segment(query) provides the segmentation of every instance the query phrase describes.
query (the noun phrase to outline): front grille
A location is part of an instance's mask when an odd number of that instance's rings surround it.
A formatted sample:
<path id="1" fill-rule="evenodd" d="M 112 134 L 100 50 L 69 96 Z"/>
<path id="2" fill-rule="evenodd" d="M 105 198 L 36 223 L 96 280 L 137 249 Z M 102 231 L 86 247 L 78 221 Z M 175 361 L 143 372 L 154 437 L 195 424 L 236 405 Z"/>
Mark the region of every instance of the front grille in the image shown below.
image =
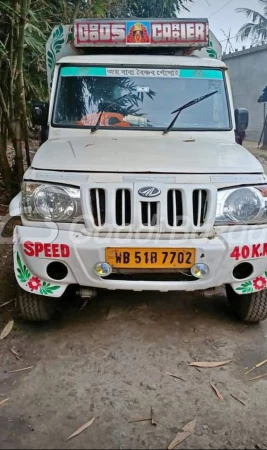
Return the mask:
<path id="1" fill-rule="evenodd" d="M 91 208 L 94 221 L 94 224 L 98 227 L 102 226 L 105 224 L 106 218 L 106 199 L 105 190 L 103 189 L 91 189 L 90 192 L 91 204 Z"/>
<path id="2" fill-rule="evenodd" d="M 85 215 L 85 221 L 87 229 L 95 229 L 102 232 L 115 232 L 140 231 L 143 238 L 145 233 L 156 232 L 164 233 L 207 232 L 212 230 L 215 218 L 217 199 L 217 191 L 215 186 L 204 184 L 193 185 L 189 184 L 173 184 L 160 185 L 161 193 L 157 198 L 151 198 L 144 199 L 139 193 L 141 183 L 126 183 L 117 184 L 112 182 L 103 184 L 96 183 L 89 188 L 89 202 L 87 190 L 87 200 L 84 200 L 83 207 Z M 82 198 L 86 199 L 85 191 Z"/>
<path id="3" fill-rule="evenodd" d="M 200 227 L 204 225 L 207 212 L 208 201 L 208 194 L 206 190 L 200 189 L 198 190 L 194 190 L 193 193 L 193 221 L 195 226 Z"/>
<path id="4" fill-rule="evenodd" d="M 142 225 L 149 227 L 154 227 L 158 224 L 160 219 L 159 214 L 159 207 L 160 203 L 158 202 L 141 202 L 141 211 Z"/>
<path id="5" fill-rule="evenodd" d="M 128 189 L 118 189 L 116 193 L 116 203 L 115 207 L 116 211 L 116 224 L 119 226 L 129 226 L 131 223 L 132 212 L 131 195 L 131 191 Z"/>

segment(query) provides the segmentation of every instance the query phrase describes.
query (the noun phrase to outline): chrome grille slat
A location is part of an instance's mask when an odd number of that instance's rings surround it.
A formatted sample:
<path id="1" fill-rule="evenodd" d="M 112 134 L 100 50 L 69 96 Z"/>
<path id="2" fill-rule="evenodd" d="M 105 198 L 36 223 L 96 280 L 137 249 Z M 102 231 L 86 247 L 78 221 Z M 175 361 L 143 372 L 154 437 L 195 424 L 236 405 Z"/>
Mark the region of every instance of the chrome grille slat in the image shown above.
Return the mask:
<path id="1" fill-rule="evenodd" d="M 131 193 L 129 189 L 118 189 L 116 192 L 116 201 L 115 210 L 116 224 L 119 226 L 125 227 L 130 225 L 131 223 L 132 211 L 131 212 L 132 207 L 131 202 Z"/>
<path id="2" fill-rule="evenodd" d="M 100 189 L 96 188 L 90 190 L 90 197 L 91 209 L 95 226 L 97 227 L 101 227 L 105 224 L 106 216 L 106 197 L 105 190 L 101 188 Z"/>
<path id="3" fill-rule="evenodd" d="M 125 226 L 126 221 L 125 214 L 125 191 L 123 188 L 122 193 L 122 226 Z"/>
<path id="4" fill-rule="evenodd" d="M 151 204 L 149 201 L 147 204 L 148 209 L 147 213 L 148 219 L 148 225 L 150 228 L 151 224 Z"/>
<path id="5" fill-rule="evenodd" d="M 141 202 L 141 224 L 146 227 L 151 228 L 156 227 L 159 223 L 159 202 L 151 201 L 153 202 Z"/>
<path id="6" fill-rule="evenodd" d="M 99 191 L 97 188 L 96 193 L 96 204 L 97 216 L 98 226 L 100 226 L 101 222 L 101 217 L 100 204 L 99 195 Z"/>
<path id="7" fill-rule="evenodd" d="M 176 224 L 177 212 L 176 196 L 176 193 L 174 189 L 172 192 L 173 206 L 173 228 Z"/>
<path id="8" fill-rule="evenodd" d="M 201 211 L 202 199 L 202 190 L 199 190 L 198 193 L 198 215 L 197 226 L 200 226 L 201 222 L 201 217 L 202 209 Z"/>
<path id="9" fill-rule="evenodd" d="M 193 206 L 193 215 L 194 225 L 198 227 L 202 227 L 204 225 L 206 216 L 208 195 L 207 191 L 203 189 L 198 189 L 200 190 L 195 190 L 194 189 L 192 198 Z"/>
<path id="10" fill-rule="evenodd" d="M 174 189 L 169 191 L 168 190 L 167 201 L 167 206 L 168 222 L 169 226 L 173 227 L 177 227 L 182 226 L 183 222 L 183 207 L 182 192 L 178 189 Z"/>

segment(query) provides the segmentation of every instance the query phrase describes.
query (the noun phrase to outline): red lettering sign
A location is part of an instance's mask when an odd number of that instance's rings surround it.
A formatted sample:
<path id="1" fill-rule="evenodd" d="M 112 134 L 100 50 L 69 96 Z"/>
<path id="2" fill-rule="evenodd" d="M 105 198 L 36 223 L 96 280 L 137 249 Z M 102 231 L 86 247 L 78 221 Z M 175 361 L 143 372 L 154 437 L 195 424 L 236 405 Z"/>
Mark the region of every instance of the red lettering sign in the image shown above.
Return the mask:
<path id="1" fill-rule="evenodd" d="M 64 244 L 55 244 L 35 242 L 35 243 L 28 241 L 27 240 L 24 244 L 24 254 L 30 257 L 39 257 L 39 256 L 47 258 L 69 258 L 70 254 L 70 248 L 68 245 Z"/>
<path id="2" fill-rule="evenodd" d="M 125 43 L 126 39 L 126 23 L 103 23 L 81 22 L 77 21 L 75 27 L 76 25 L 76 46 L 85 46 L 89 44 L 93 45 L 98 44 L 114 44 Z"/>
<path id="3" fill-rule="evenodd" d="M 238 260 L 243 259 L 243 260 L 250 259 L 265 257 L 267 256 L 267 243 L 262 243 L 264 244 L 254 244 L 250 247 L 247 245 L 241 246 L 243 247 L 237 246 L 231 251 L 230 257 L 238 261 Z"/>
<path id="4" fill-rule="evenodd" d="M 209 41 L 209 26 L 207 20 L 161 20 L 163 19 L 155 20 L 144 19 L 132 21 L 119 20 L 115 21 L 91 21 L 87 19 L 80 19 L 75 22 L 75 46 L 79 47 L 96 46 L 125 46 L 129 45 L 166 46 L 197 47 L 202 47 L 208 45 Z"/>
<path id="5" fill-rule="evenodd" d="M 207 36 L 208 32 L 206 23 L 168 23 L 164 22 L 160 23 L 152 23 L 151 43 L 158 44 L 182 44 L 207 43 Z"/>

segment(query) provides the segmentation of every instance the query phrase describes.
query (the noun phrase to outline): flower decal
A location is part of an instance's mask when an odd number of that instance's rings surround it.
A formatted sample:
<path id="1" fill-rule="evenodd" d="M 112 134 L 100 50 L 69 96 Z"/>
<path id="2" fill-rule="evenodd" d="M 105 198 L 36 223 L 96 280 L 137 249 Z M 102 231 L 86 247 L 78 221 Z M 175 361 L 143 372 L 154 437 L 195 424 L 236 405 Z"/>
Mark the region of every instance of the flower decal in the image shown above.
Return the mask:
<path id="1" fill-rule="evenodd" d="M 251 281 L 247 281 L 243 283 L 242 282 L 241 286 L 236 289 L 236 290 L 241 292 L 243 294 L 248 294 L 253 292 L 253 286 Z"/>
<path id="2" fill-rule="evenodd" d="M 267 284 L 267 283 L 266 279 L 262 276 L 258 277 L 253 280 L 253 285 L 255 289 L 259 291 L 265 288 Z"/>
<path id="3" fill-rule="evenodd" d="M 249 294 L 261 291 L 265 289 L 267 289 L 267 271 L 262 275 L 257 277 L 251 280 L 246 281 L 238 285 L 238 284 L 233 285 L 234 290 L 238 293 L 241 294 Z"/>
<path id="4" fill-rule="evenodd" d="M 29 270 L 23 262 L 20 256 L 19 252 L 17 252 L 16 259 L 16 266 L 17 278 L 21 285 L 25 285 L 33 292 L 37 293 L 41 295 L 51 296 L 62 286 L 56 285 L 51 285 L 50 283 L 43 281 L 37 277 L 31 274 Z"/>
<path id="5" fill-rule="evenodd" d="M 33 291 L 39 291 L 37 290 L 41 287 L 42 283 L 41 280 L 37 277 L 32 277 L 28 282 L 28 287 Z"/>

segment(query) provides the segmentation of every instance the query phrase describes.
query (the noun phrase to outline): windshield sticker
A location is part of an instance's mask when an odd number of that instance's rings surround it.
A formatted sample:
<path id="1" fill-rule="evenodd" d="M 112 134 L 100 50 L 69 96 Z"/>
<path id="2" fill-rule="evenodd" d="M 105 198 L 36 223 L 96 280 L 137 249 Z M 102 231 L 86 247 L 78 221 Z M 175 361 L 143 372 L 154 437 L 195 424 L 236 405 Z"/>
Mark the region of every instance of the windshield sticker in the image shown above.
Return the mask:
<path id="1" fill-rule="evenodd" d="M 137 86 L 136 89 L 138 93 L 149 93 L 150 91 L 150 87 L 146 86 Z"/>
<path id="2" fill-rule="evenodd" d="M 93 67 L 81 66 L 77 66 L 75 67 L 62 67 L 61 70 L 61 76 L 64 77 L 72 77 L 77 76 L 75 77 L 92 76 L 96 76 L 100 77 L 103 76 L 107 76 L 106 69 L 105 67 Z"/>
<path id="3" fill-rule="evenodd" d="M 224 80 L 223 79 L 223 74 L 221 70 L 205 69 L 201 70 L 191 69 L 181 69 L 180 72 L 180 78 L 199 79 Z"/>
<path id="4" fill-rule="evenodd" d="M 155 69 L 143 68 L 116 68 L 94 67 L 77 66 L 75 67 L 62 67 L 61 72 L 61 77 L 116 77 L 120 78 L 131 77 L 156 78 L 173 78 L 196 79 L 223 80 L 223 74 L 221 70 L 207 69 L 167 69 L 153 68 Z"/>
<path id="5" fill-rule="evenodd" d="M 175 78 L 179 77 L 180 73 L 180 70 L 176 69 L 156 69 L 134 68 L 126 68 L 122 69 L 118 68 L 107 68 L 107 76 L 114 77 L 139 77 L 162 78 Z"/>

